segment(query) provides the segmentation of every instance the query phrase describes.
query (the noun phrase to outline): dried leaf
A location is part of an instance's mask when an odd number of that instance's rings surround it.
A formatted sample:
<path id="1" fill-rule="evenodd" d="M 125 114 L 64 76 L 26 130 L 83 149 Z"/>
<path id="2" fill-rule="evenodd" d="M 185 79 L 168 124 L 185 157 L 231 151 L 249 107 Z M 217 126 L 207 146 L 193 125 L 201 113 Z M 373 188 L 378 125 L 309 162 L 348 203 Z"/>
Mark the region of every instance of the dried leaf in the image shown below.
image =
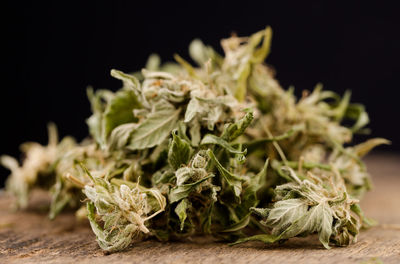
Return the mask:
<path id="1" fill-rule="evenodd" d="M 154 111 L 150 113 L 142 123 L 138 127 L 131 136 L 130 142 L 127 147 L 132 150 L 150 148 L 162 143 L 176 126 L 179 114 L 181 110 L 179 109 L 175 109 L 169 105 L 164 105 L 161 103 L 156 106 Z"/>

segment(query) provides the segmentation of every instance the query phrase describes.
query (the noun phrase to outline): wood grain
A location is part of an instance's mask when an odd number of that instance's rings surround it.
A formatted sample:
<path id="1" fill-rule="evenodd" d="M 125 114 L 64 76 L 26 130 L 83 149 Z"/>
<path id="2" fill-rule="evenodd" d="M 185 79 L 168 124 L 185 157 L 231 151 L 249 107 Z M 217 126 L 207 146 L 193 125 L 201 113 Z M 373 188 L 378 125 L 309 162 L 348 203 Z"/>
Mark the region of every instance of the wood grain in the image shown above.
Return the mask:
<path id="1" fill-rule="evenodd" d="M 385 154 L 381 154 L 367 158 L 367 164 L 372 175 L 375 186 L 374 190 L 369 193 L 362 202 L 362 206 L 367 215 L 378 220 L 380 224 L 376 227 L 362 232 L 359 237 L 358 243 L 345 248 L 334 248 L 325 251 L 315 236 L 307 238 L 296 238 L 280 245 L 274 244 L 270 245 L 254 242 L 230 247 L 225 244 L 213 242 L 207 237 L 194 238 L 190 241 L 161 243 L 153 240 L 141 242 L 123 252 L 106 255 L 99 248 L 87 223 L 78 223 L 72 213 L 64 213 L 53 221 L 49 220 L 44 209 L 48 201 L 42 194 L 37 193 L 32 197 L 30 209 L 24 211 L 14 212 L 9 209 L 12 200 L 3 193 L 0 197 L 0 263 L 71 263 L 76 262 L 80 264 L 89 263 L 200 263 L 298 263 L 342 263 L 394 263 L 400 263 L 400 156 Z"/>

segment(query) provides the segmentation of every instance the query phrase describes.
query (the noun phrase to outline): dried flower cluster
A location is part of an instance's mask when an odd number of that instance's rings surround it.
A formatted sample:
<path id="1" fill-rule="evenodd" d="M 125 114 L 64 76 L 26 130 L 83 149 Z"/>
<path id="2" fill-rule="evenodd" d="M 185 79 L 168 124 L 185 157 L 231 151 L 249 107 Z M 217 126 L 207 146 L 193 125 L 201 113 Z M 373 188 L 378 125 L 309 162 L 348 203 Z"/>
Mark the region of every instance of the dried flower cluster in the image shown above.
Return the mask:
<path id="1" fill-rule="evenodd" d="M 361 158 L 375 146 L 388 143 L 385 139 L 371 139 L 359 145 L 348 147 L 354 133 L 362 133 L 369 119 L 362 105 L 350 103 L 350 92 L 341 97 L 318 84 L 312 92 L 304 92 L 300 100 L 295 97 L 293 89 L 284 90 L 274 78 L 274 73 L 264 62 L 270 51 L 272 32 L 269 27 L 248 37 L 233 36 L 220 42 L 226 56 L 222 56 L 199 40 L 194 40 L 188 50 L 197 67 L 175 54 L 176 63 L 161 64 L 158 55 L 152 55 L 142 72 L 128 74 L 113 69 L 110 75 L 122 81 L 123 87 L 117 91 L 87 89 L 93 113 L 87 120 L 90 136 L 80 144 L 67 137 L 59 143 L 54 126 L 50 126 L 50 138 L 47 146 L 31 143 L 22 146 L 25 157 L 21 166 L 13 157 L 1 156 L 1 163 L 12 171 L 5 187 L 17 197 L 17 204 L 21 209 L 27 206 L 30 189 L 41 188 L 51 192 L 50 218 L 53 218 L 66 207 L 77 209 L 77 216 L 87 216 L 101 248 L 107 251 L 118 251 L 130 246 L 133 242 L 152 236 L 163 241 L 207 233 L 218 239 L 238 243 L 257 239 L 268 243 L 316 233 L 326 249 L 333 245 L 345 246 L 356 241 L 360 228 L 369 224 L 359 207 L 359 200 L 370 187 L 369 176 Z"/>

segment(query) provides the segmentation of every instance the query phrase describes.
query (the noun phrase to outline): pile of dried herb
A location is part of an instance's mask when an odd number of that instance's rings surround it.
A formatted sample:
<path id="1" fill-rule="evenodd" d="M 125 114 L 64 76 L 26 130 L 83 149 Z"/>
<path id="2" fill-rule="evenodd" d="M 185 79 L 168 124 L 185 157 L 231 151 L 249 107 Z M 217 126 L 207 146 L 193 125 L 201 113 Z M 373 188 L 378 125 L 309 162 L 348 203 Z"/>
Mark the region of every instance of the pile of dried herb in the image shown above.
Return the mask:
<path id="1" fill-rule="evenodd" d="M 175 55 L 176 63 L 161 64 L 158 55 L 150 56 L 147 65 L 140 73 L 128 74 L 113 69 L 110 75 L 122 81 L 123 87 L 117 91 L 87 89 L 93 113 L 87 120 L 90 136 L 79 144 L 70 136 L 58 141 L 55 126 L 49 125 L 49 144 L 26 143 L 21 146 L 25 157 L 21 166 L 13 157 L 1 156 L 1 163 L 12 171 L 5 187 L 17 197 L 18 208 L 27 207 L 30 191 L 34 188 L 43 188 L 51 193 L 50 217 L 54 219 L 64 208 L 76 208 L 78 217 L 87 217 L 102 249 L 109 251 L 121 250 L 142 239 L 154 237 L 162 241 L 180 239 L 194 235 L 207 234 L 217 239 L 237 243 L 258 239 L 268 243 L 316 233 L 326 249 L 333 245 L 345 246 L 355 242 L 360 229 L 370 224 L 360 209 L 359 200 L 370 187 L 370 179 L 361 157 L 377 145 L 388 143 L 385 139 L 376 138 L 355 146 L 347 147 L 355 133 L 363 133 L 369 120 L 363 105 L 350 103 L 350 93 L 346 92 L 342 97 L 317 85 L 312 92 L 305 91 L 300 99 L 295 98 L 293 88 L 285 91 L 274 78 L 274 72 L 264 62 L 270 51 L 272 31 L 269 27 L 249 37 L 232 37 L 221 41 L 224 57 L 198 40 L 194 40 L 189 47 L 189 53 L 197 66 L 193 66 L 179 55 Z"/>

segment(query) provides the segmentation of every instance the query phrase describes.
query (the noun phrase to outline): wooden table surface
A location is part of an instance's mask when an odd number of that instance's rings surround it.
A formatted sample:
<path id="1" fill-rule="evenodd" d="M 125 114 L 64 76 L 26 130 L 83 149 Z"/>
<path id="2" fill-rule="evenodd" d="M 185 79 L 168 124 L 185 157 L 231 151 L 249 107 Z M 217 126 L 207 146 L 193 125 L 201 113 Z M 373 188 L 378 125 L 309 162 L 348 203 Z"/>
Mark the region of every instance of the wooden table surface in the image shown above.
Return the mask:
<path id="1" fill-rule="evenodd" d="M 374 188 L 361 203 L 366 215 L 379 221 L 379 226 L 361 232 L 357 243 L 345 248 L 334 248 L 327 250 L 321 246 L 316 236 L 305 238 L 294 238 L 281 245 L 268 245 L 258 242 L 252 242 L 231 247 L 223 243 L 215 243 L 204 237 L 195 238 L 191 241 L 162 243 L 152 240 L 141 242 L 123 252 L 106 255 L 99 249 L 94 236 L 87 223 L 77 223 L 73 215 L 66 213 L 51 221 L 47 218 L 46 212 L 42 209 L 47 204 L 42 195 L 37 194 L 32 199 L 30 209 L 18 212 L 12 212 L 9 208 L 12 199 L 4 194 L 0 195 L 0 263 L 93 263 L 227 263 L 231 264 L 236 263 L 325 263 L 400 263 L 400 156 L 389 154 L 378 154 L 366 159 L 368 167 L 372 175 L 374 183 Z"/>

